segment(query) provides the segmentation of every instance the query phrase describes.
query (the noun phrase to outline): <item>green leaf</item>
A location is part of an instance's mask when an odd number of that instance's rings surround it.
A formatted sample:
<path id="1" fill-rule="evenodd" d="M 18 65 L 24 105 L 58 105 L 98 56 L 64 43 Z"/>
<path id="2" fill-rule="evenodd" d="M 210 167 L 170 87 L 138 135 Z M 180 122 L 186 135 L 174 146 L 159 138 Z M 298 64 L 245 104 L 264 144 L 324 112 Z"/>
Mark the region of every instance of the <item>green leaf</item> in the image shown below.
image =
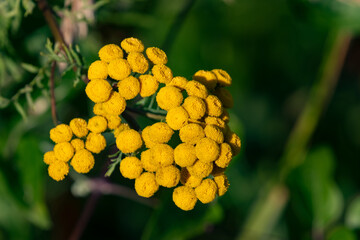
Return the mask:
<path id="1" fill-rule="evenodd" d="M 326 240 L 355 240 L 357 239 L 355 233 L 348 229 L 348 228 L 341 226 L 337 226 L 339 227 L 336 227 L 329 232 L 329 234 L 327 234 Z"/>
<path id="2" fill-rule="evenodd" d="M 39 70 L 39 68 L 31 64 L 27 63 L 21 63 L 21 67 L 27 71 L 31 73 L 37 73 Z"/>
<path id="3" fill-rule="evenodd" d="M 10 104 L 10 100 L 1 96 L 0 97 L 0 110 L 1 108 L 5 108 Z"/>
<path id="4" fill-rule="evenodd" d="M 27 16 L 32 13 L 34 8 L 35 8 L 36 5 L 35 4 L 32 0 L 22 0 L 22 4 L 25 10 L 26 11 L 24 15 Z"/>
<path id="5" fill-rule="evenodd" d="M 356 229 L 360 228 L 360 196 L 358 196 L 351 202 L 346 212 L 345 219 L 346 226 L 352 229 Z"/>
<path id="6" fill-rule="evenodd" d="M 22 107 L 16 99 L 14 102 L 13 102 L 16 109 L 22 117 L 23 119 L 23 120 L 27 121 L 27 115 L 23 107 L 23 105 Z"/>

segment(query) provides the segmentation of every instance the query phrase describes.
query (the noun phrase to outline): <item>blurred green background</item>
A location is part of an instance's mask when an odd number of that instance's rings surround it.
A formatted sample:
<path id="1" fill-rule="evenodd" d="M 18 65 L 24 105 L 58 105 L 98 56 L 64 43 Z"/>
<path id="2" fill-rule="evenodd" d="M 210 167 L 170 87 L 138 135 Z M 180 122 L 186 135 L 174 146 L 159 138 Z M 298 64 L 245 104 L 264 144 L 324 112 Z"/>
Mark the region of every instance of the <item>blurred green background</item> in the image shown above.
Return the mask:
<path id="1" fill-rule="evenodd" d="M 183 76 L 190 79 L 197 70 L 220 68 L 230 73 L 234 82 L 230 89 L 236 104 L 230 111 L 230 126 L 242 139 L 242 150 L 226 171 L 231 185 L 227 194 L 208 205 L 197 204 L 193 211 L 183 213 L 171 201 L 171 190 L 163 190 L 156 194 L 158 205 L 152 207 L 130 199 L 110 194 L 100 195 L 80 239 L 313 239 L 350 240 L 359 238 L 360 214 L 360 39 L 357 35 L 360 29 L 360 3 L 356 0 L 331 0 L 321 1 L 299 0 L 197 0 L 193 1 L 139 0 L 112 0 L 93 3 L 89 0 L 48 1 L 67 40 L 78 45 L 86 67 L 98 58 L 97 51 L 104 45 L 110 43 L 119 44 L 122 39 L 133 36 L 141 39 L 146 46 L 162 47 L 167 51 L 170 66 L 176 76 Z M 0 0 L 0 208 L 0 239 L 69 239 L 77 225 L 90 193 L 79 177 L 69 177 L 62 182 L 55 182 L 47 174 L 47 167 L 42 160 L 42 155 L 53 147 L 48 131 L 53 127 L 51 116 L 48 79 L 50 70 L 49 62 L 44 55 L 46 40 L 55 41 L 41 11 L 34 0 Z M 90 118 L 92 105 L 84 93 L 85 85 L 82 81 L 73 87 L 76 76 L 71 70 L 62 75 L 64 67 L 60 65 L 56 75 L 56 97 L 59 120 L 67 124 L 74 117 Z M 125 179 L 116 170 L 110 179 L 111 183 L 132 187 L 133 181 Z M 96 167 L 87 177 L 97 177 L 106 156 L 101 154 L 97 159 Z M 294 127 L 302 115 L 304 126 L 294 133 Z M 37 85 L 29 84 L 37 77 Z"/>

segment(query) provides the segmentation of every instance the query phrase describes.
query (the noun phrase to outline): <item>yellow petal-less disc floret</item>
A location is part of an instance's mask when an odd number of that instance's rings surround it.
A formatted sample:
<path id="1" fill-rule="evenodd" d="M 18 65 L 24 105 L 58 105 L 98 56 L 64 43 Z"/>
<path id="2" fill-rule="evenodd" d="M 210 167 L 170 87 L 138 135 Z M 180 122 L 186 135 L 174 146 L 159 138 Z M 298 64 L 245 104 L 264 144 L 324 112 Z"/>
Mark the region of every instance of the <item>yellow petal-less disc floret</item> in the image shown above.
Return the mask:
<path id="1" fill-rule="evenodd" d="M 128 130 L 126 130 L 121 132 L 116 139 L 116 144 L 119 150 L 123 152 L 124 153 L 132 153 L 140 149 L 143 143 L 140 133 L 132 129 Z"/>
<path id="2" fill-rule="evenodd" d="M 173 108 L 180 106 L 183 100 L 183 96 L 180 89 L 176 87 L 170 86 L 166 86 L 162 88 L 161 88 L 157 94 L 156 96 L 156 100 L 158 104 L 159 107 L 167 111 Z"/>
<path id="3" fill-rule="evenodd" d="M 94 167 L 95 161 L 94 157 L 92 154 L 92 153 L 85 149 L 84 149 L 77 151 L 71 161 L 71 165 L 77 173 L 87 173 Z"/>
<path id="4" fill-rule="evenodd" d="M 167 123 L 161 122 L 159 122 L 152 125 L 151 126 L 149 130 L 149 136 L 150 136 L 152 141 L 156 143 L 165 143 L 169 142 L 174 132 L 169 126 Z"/>
<path id="5" fill-rule="evenodd" d="M 212 202 L 215 199 L 217 191 L 217 186 L 213 179 L 204 179 L 199 186 L 195 188 L 196 197 L 204 204 Z"/>
<path id="6" fill-rule="evenodd" d="M 115 129 L 121 124 L 121 118 L 117 115 L 106 115 L 105 117 L 107 121 L 107 128 L 114 130 Z"/>
<path id="7" fill-rule="evenodd" d="M 50 137 L 52 141 L 56 143 L 67 142 L 71 140 L 73 134 L 71 129 L 68 125 L 64 124 L 60 124 L 50 130 Z"/>
<path id="8" fill-rule="evenodd" d="M 126 106 L 126 100 L 117 92 L 113 91 L 108 100 L 102 104 L 103 109 L 107 115 L 119 115 L 125 110 Z"/>
<path id="9" fill-rule="evenodd" d="M 193 145 L 186 143 L 181 143 L 183 144 L 179 144 L 174 150 L 174 157 L 175 163 L 181 167 L 187 167 L 193 165 L 194 163 L 197 159 L 195 152 L 195 148 Z"/>
<path id="10" fill-rule="evenodd" d="M 209 125 L 214 125 L 218 127 L 224 132 L 226 127 L 226 123 L 221 118 L 209 116 L 204 119 L 205 123 Z"/>
<path id="11" fill-rule="evenodd" d="M 91 100 L 96 103 L 100 103 L 108 100 L 111 93 L 112 89 L 111 85 L 105 80 L 101 79 L 94 79 L 88 83 L 85 89 L 85 91 L 87 95 L 90 99 Z"/>
<path id="12" fill-rule="evenodd" d="M 185 98 L 183 105 L 182 105 L 188 113 L 190 118 L 196 120 L 201 118 L 205 115 L 206 111 L 206 105 L 204 101 L 200 98 L 195 96 L 187 96 L 189 97 Z"/>
<path id="13" fill-rule="evenodd" d="M 49 165 L 48 169 L 48 173 L 50 177 L 57 181 L 60 181 L 64 179 L 65 177 L 69 172 L 69 165 L 66 163 L 62 161 L 55 161 Z"/>
<path id="14" fill-rule="evenodd" d="M 80 138 L 85 137 L 88 133 L 87 124 L 86 120 L 85 120 L 81 118 L 75 118 L 71 120 L 69 125 L 72 131 L 76 137 Z"/>
<path id="15" fill-rule="evenodd" d="M 111 60 L 108 66 L 108 72 L 109 76 L 115 80 L 122 80 L 129 76 L 131 73 L 131 69 L 130 65 L 127 61 L 127 60 L 121 58 L 118 58 Z"/>
<path id="16" fill-rule="evenodd" d="M 203 128 L 198 124 L 194 123 L 189 123 L 191 124 L 186 125 L 180 129 L 179 134 L 180 138 L 182 142 L 191 144 L 195 144 L 200 140 L 205 137 L 205 133 Z"/>
<path id="17" fill-rule="evenodd" d="M 105 62 L 109 63 L 112 60 L 118 58 L 123 58 L 123 52 L 121 48 L 117 45 L 113 44 L 107 44 L 100 49 L 98 53 L 100 59 Z"/>
<path id="18" fill-rule="evenodd" d="M 70 142 L 63 142 L 61 143 L 59 143 L 54 146 L 54 152 L 57 160 L 65 162 L 67 162 L 73 157 L 74 153 L 74 149 Z"/>
<path id="19" fill-rule="evenodd" d="M 139 76 L 140 86 L 140 96 L 143 97 L 147 97 L 153 95 L 157 90 L 159 86 L 159 83 L 154 76 L 146 74 L 147 75 L 143 75 Z"/>
<path id="20" fill-rule="evenodd" d="M 120 133 L 126 130 L 130 130 L 131 129 L 129 125 L 126 123 L 122 123 L 115 129 L 114 130 L 114 135 L 116 139 Z"/>
<path id="21" fill-rule="evenodd" d="M 108 75 L 108 65 L 107 63 L 103 61 L 97 60 L 90 65 L 88 71 L 88 79 L 92 80 L 95 79 L 106 79 Z"/>
<path id="22" fill-rule="evenodd" d="M 205 99 L 208 95 L 208 91 L 205 85 L 201 84 L 201 83 L 194 80 L 188 82 L 185 88 L 186 91 L 189 96 L 196 96 L 200 98 Z"/>
<path id="23" fill-rule="evenodd" d="M 210 162 L 215 161 L 218 157 L 220 153 L 220 148 L 218 144 L 213 140 L 209 138 L 206 137 L 197 142 L 197 143 L 195 147 L 196 152 L 196 156 L 197 156 L 199 160 L 206 162 Z"/>
<path id="24" fill-rule="evenodd" d="M 126 157 L 120 161 L 120 171 L 123 177 L 130 179 L 134 179 L 140 176 L 143 171 L 143 169 L 141 161 L 136 157 Z"/>
<path id="25" fill-rule="evenodd" d="M 213 72 L 204 70 L 199 70 L 193 75 L 193 79 L 201 83 L 206 86 L 209 90 L 213 90 L 216 86 L 217 84 L 217 78 L 215 74 Z"/>
<path id="26" fill-rule="evenodd" d="M 76 138 L 76 139 L 71 140 L 71 142 L 70 142 L 73 147 L 75 151 L 76 152 L 82 149 L 84 149 L 85 145 L 83 140 L 81 139 Z"/>
<path id="27" fill-rule="evenodd" d="M 185 211 L 188 211 L 193 209 L 194 208 L 197 201 L 197 198 L 194 189 L 187 186 L 180 186 L 174 189 L 172 197 L 174 202 L 176 206 Z"/>
<path id="28" fill-rule="evenodd" d="M 160 168 L 156 173 L 156 180 L 159 185 L 162 186 L 169 188 L 174 187 L 179 183 L 180 177 L 180 170 L 176 167 L 174 165 L 171 165 Z"/>
<path id="29" fill-rule="evenodd" d="M 218 83 L 221 86 L 230 86 L 232 83 L 232 79 L 228 73 L 224 70 L 220 69 L 213 69 L 212 72 L 216 75 Z"/>
<path id="30" fill-rule="evenodd" d="M 220 146 L 220 154 L 218 158 L 215 162 L 216 165 L 222 168 L 226 168 L 229 164 L 232 159 L 233 153 L 232 155 L 232 150 L 230 145 L 226 143 L 222 143 Z"/>
<path id="31" fill-rule="evenodd" d="M 149 65 L 148 61 L 142 53 L 136 52 L 132 52 L 128 54 L 127 60 L 131 67 L 132 71 L 138 73 L 143 74 L 148 70 L 149 66 Z"/>
<path id="32" fill-rule="evenodd" d="M 145 127 L 142 131 L 141 135 L 146 147 L 149 148 L 150 148 L 157 144 L 157 143 L 152 140 L 152 136 L 150 134 L 150 127 L 152 126 L 149 126 Z"/>
<path id="33" fill-rule="evenodd" d="M 188 124 L 188 122 L 189 116 L 187 112 L 184 108 L 180 106 L 180 107 L 173 108 L 169 110 L 166 116 L 166 121 L 167 123 L 172 129 L 177 130 L 181 129 L 184 126 Z"/>
<path id="34" fill-rule="evenodd" d="M 143 197 L 148 198 L 154 195 L 155 193 L 159 188 L 159 186 L 156 181 L 154 173 L 144 172 L 135 180 L 135 189 L 138 195 Z"/>
<path id="35" fill-rule="evenodd" d="M 214 179 L 214 180 L 217 186 L 217 192 L 218 196 L 223 196 L 227 191 L 229 186 L 230 186 L 227 176 L 224 174 L 213 177 L 215 178 Z"/>
<path id="36" fill-rule="evenodd" d="M 43 160 L 45 164 L 49 165 L 53 162 L 57 160 L 55 155 L 54 151 L 49 151 L 45 153 L 43 159 Z"/>
<path id="37" fill-rule="evenodd" d="M 188 82 L 188 81 L 185 77 L 177 76 L 175 77 L 173 77 L 171 81 L 166 85 L 170 86 L 174 86 L 182 90 L 184 90 Z"/>
<path id="38" fill-rule="evenodd" d="M 102 103 L 96 103 L 93 108 L 93 113 L 96 115 L 104 116 L 107 115 L 107 114 L 104 108 Z"/>
<path id="39" fill-rule="evenodd" d="M 210 162 L 205 162 L 198 160 L 191 166 L 186 168 L 189 171 L 190 175 L 195 176 L 202 179 L 208 176 L 209 176 L 213 169 L 213 164 Z"/>
<path id="40" fill-rule="evenodd" d="M 211 125 L 206 125 L 206 127 L 204 129 L 205 135 L 206 137 L 211 139 L 215 141 L 216 143 L 220 144 L 224 142 L 224 137 L 223 133 L 219 127 L 209 124 Z"/>
<path id="41" fill-rule="evenodd" d="M 119 94 L 127 100 L 133 99 L 134 98 L 139 94 L 140 90 L 140 83 L 138 79 L 132 76 L 129 76 L 123 80 L 118 82 L 117 87 L 118 85 L 118 90 Z"/>
<path id="42" fill-rule="evenodd" d="M 144 46 L 141 40 L 140 40 L 136 38 L 130 37 L 125 39 L 121 42 L 121 46 L 127 53 L 134 52 L 143 52 L 144 50 Z"/>
<path id="43" fill-rule="evenodd" d="M 225 141 L 230 145 L 234 156 L 235 156 L 240 152 L 241 146 L 241 140 L 238 135 L 233 132 L 229 132 L 226 136 Z"/>
<path id="44" fill-rule="evenodd" d="M 151 172 L 155 172 L 159 169 L 160 165 L 161 164 L 158 164 L 154 161 L 152 160 L 153 154 L 152 156 L 152 151 L 153 150 L 149 149 L 144 151 L 141 153 L 141 161 L 142 165 L 145 170 L 146 171 Z"/>
<path id="45" fill-rule="evenodd" d="M 92 133 L 91 131 L 87 137 L 85 144 L 86 149 L 94 153 L 99 153 L 106 148 L 106 141 L 104 137 L 99 133 Z"/>
<path id="46" fill-rule="evenodd" d="M 166 166 L 173 164 L 174 160 L 174 151 L 172 147 L 166 144 L 156 144 L 151 148 L 152 156 L 152 161 L 154 165 L 159 165 L 163 167 Z"/>
<path id="47" fill-rule="evenodd" d="M 219 88 L 215 91 L 215 95 L 219 98 L 222 103 L 224 108 L 232 108 L 234 104 L 233 96 L 231 95 L 230 91 L 225 88 L 221 88 L 223 87 Z"/>
<path id="48" fill-rule="evenodd" d="M 218 97 L 214 95 L 209 95 L 205 100 L 206 107 L 206 111 L 209 116 L 219 117 L 222 114 L 223 110 L 222 104 Z"/>
<path id="49" fill-rule="evenodd" d="M 156 47 L 150 47 L 146 49 L 146 54 L 150 61 L 154 64 L 166 64 L 168 60 L 167 57 L 166 53 L 162 50 Z"/>
<path id="50" fill-rule="evenodd" d="M 153 76 L 157 79 L 158 82 L 167 84 L 168 83 L 172 80 L 173 76 L 173 74 L 170 68 L 165 65 L 161 64 L 158 64 L 153 66 L 152 71 Z"/>
<path id="51" fill-rule="evenodd" d="M 194 188 L 200 185 L 203 179 L 195 176 L 190 175 L 189 170 L 188 172 L 187 168 L 182 168 L 180 174 L 180 180 L 181 184 L 182 184 L 189 187 Z"/>
<path id="52" fill-rule="evenodd" d="M 91 118 L 90 118 L 88 122 L 88 129 L 92 132 L 96 133 L 100 133 L 104 132 L 107 128 L 107 121 L 105 117 L 101 116 L 95 116 Z"/>

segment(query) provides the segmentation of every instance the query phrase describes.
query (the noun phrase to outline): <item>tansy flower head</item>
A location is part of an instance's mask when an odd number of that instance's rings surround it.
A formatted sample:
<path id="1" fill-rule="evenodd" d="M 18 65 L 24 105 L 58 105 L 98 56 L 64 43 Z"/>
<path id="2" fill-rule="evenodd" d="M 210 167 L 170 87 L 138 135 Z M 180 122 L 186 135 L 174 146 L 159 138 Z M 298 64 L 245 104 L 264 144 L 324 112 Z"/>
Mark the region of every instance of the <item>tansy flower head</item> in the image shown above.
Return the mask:
<path id="1" fill-rule="evenodd" d="M 154 173 L 144 172 L 135 180 L 135 189 L 138 195 L 144 197 L 148 198 L 154 195 L 155 193 L 159 188 L 159 186 L 157 182 L 156 183 L 155 175 Z"/>
<path id="2" fill-rule="evenodd" d="M 188 113 L 190 118 L 195 120 L 200 119 L 205 115 L 206 111 L 206 107 L 205 103 L 201 98 L 194 96 L 190 96 L 186 98 L 185 99 L 183 105 L 182 105 Z"/>
<path id="3" fill-rule="evenodd" d="M 191 144 L 195 144 L 201 139 L 205 137 L 205 133 L 203 128 L 198 124 L 193 123 L 189 123 L 191 124 L 186 125 L 180 129 L 179 134 L 180 138 L 182 142 Z"/>
<path id="4" fill-rule="evenodd" d="M 84 137 L 88 134 L 87 123 L 84 119 L 80 118 L 75 118 L 71 120 L 69 125 L 72 131 L 76 137 L 80 138 Z"/>
<path id="5" fill-rule="evenodd" d="M 54 146 L 54 151 L 56 159 L 60 161 L 66 162 L 70 160 L 74 154 L 74 149 L 72 145 L 68 142 L 61 142 L 63 143 L 59 143 Z"/>
<path id="6" fill-rule="evenodd" d="M 93 108 L 93 112 L 95 115 L 99 115 L 103 116 L 107 115 L 107 112 L 105 111 L 102 103 L 96 103 Z"/>
<path id="7" fill-rule="evenodd" d="M 121 58 L 118 58 L 114 59 L 109 62 L 108 69 L 109 76 L 115 80 L 122 80 L 129 76 L 131 73 L 131 69 L 130 65 L 127 61 L 127 60 Z"/>
<path id="8" fill-rule="evenodd" d="M 94 156 L 88 150 L 84 149 L 77 151 L 71 161 L 71 165 L 77 173 L 87 173 L 93 168 L 95 163 Z"/>
<path id="9" fill-rule="evenodd" d="M 193 79 L 201 83 L 206 86 L 209 90 L 213 90 L 216 86 L 217 82 L 217 78 L 215 74 L 212 72 L 211 71 L 199 70 L 193 75 Z"/>
<path id="10" fill-rule="evenodd" d="M 180 170 L 174 166 L 173 165 L 169 165 L 161 168 L 156 172 L 156 182 L 161 186 L 163 186 L 169 188 L 174 187 L 179 183 L 180 177 Z"/>
<path id="11" fill-rule="evenodd" d="M 127 53 L 136 52 L 142 52 L 144 51 L 144 47 L 143 43 L 139 39 L 131 37 L 125 39 L 121 42 L 121 46 Z"/>
<path id="12" fill-rule="evenodd" d="M 173 74 L 170 68 L 165 65 L 161 64 L 157 64 L 153 66 L 152 71 L 153 76 L 157 79 L 158 82 L 167 84 L 168 83 L 172 80 L 173 76 Z"/>
<path id="13" fill-rule="evenodd" d="M 205 204 L 211 202 L 215 199 L 217 191 L 217 186 L 213 179 L 204 179 L 199 186 L 195 188 L 196 197 L 203 203 Z"/>
<path id="14" fill-rule="evenodd" d="M 188 82 L 185 88 L 186 91 L 189 96 L 196 96 L 200 98 L 205 99 L 208 95 L 208 91 L 206 87 L 202 84 L 201 83 L 194 80 Z"/>
<path id="15" fill-rule="evenodd" d="M 45 153 L 43 159 L 43 160 L 45 164 L 49 165 L 53 162 L 57 160 L 55 155 L 54 151 L 49 151 Z"/>
<path id="16" fill-rule="evenodd" d="M 174 160 L 174 151 L 172 147 L 166 144 L 156 144 L 151 148 L 152 156 L 152 160 L 154 165 L 167 166 L 173 164 Z"/>
<path id="17" fill-rule="evenodd" d="M 50 139 L 56 143 L 67 142 L 71 140 L 73 134 L 71 129 L 68 125 L 64 124 L 59 124 L 54 128 L 50 130 Z"/>
<path id="18" fill-rule="evenodd" d="M 220 153 L 218 158 L 215 162 L 216 165 L 222 168 L 226 168 L 229 164 L 232 159 L 233 156 L 231 147 L 230 145 L 226 143 L 222 143 L 220 146 Z"/>
<path id="19" fill-rule="evenodd" d="M 141 148 L 142 144 L 143 144 L 140 133 L 132 129 L 128 130 L 126 130 L 121 132 L 116 139 L 116 144 L 119 150 L 123 152 L 124 153 L 132 153 L 136 151 Z"/>
<path id="20" fill-rule="evenodd" d="M 214 125 L 206 125 L 206 127 L 204 129 L 205 135 L 206 137 L 211 139 L 215 141 L 215 142 L 219 144 L 223 143 L 224 139 L 224 137 L 223 133 L 220 128 Z"/>
<path id="21" fill-rule="evenodd" d="M 223 109 L 223 113 L 222 114 L 219 118 L 225 122 L 226 123 L 228 123 L 230 121 L 230 117 L 229 112 L 225 109 Z"/>
<path id="22" fill-rule="evenodd" d="M 156 47 L 150 47 L 146 49 L 146 54 L 150 61 L 154 64 L 166 64 L 168 60 L 167 57 L 166 53 L 162 50 Z"/>
<path id="23" fill-rule="evenodd" d="M 175 163 L 181 167 L 187 167 L 193 165 L 194 163 L 197 159 L 195 152 L 195 148 L 193 145 L 186 143 L 181 143 L 183 144 L 179 144 L 174 150 L 174 157 Z"/>
<path id="24" fill-rule="evenodd" d="M 106 114 L 109 115 L 119 115 L 125 110 L 126 106 L 126 100 L 117 92 L 113 91 L 109 98 L 106 102 L 102 103 L 102 107 Z"/>
<path id="25" fill-rule="evenodd" d="M 88 71 L 88 77 L 90 80 L 97 79 L 106 79 L 108 75 L 108 65 L 106 62 L 99 60 L 97 60 L 90 65 Z"/>
<path id="26" fill-rule="evenodd" d="M 241 146 L 241 140 L 238 135 L 237 135 L 233 132 L 231 132 L 226 135 L 226 142 L 230 145 L 234 156 L 235 156 L 240 152 Z"/>
<path id="27" fill-rule="evenodd" d="M 213 69 L 212 72 L 216 75 L 218 83 L 221 86 L 230 86 L 232 82 L 232 78 L 230 76 L 225 70 L 219 69 Z"/>
<path id="28" fill-rule="evenodd" d="M 72 140 L 70 141 L 72 142 L 70 142 L 73 147 L 75 151 L 76 152 L 82 149 L 84 149 L 85 145 L 83 140 L 77 138 Z"/>
<path id="29" fill-rule="evenodd" d="M 121 123 L 114 131 L 114 135 L 116 139 L 120 133 L 126 130 L 130 130 L 130 126 L 126 123 Z"/>
<path id="30" fill-rule="evenodd" d="M 209 176 L 212 171 L 213 167 L 213 164 L 210 162 L 205 162 L 198 160 L 191 166 L 186 168 L 192 176 L 195 176 L 202 179 L 203 178 L 207 178 L 205 177 Z"/>
<path id="31" fill-rule="evenodd" d="M 214 180 L 217 186 L 217 192 L 218 196 L 223 196 L 227 191 L 230 184 L 229 183 L 227 176 L 224 174 L 213 177 L 215 178 L 214 179 Z"/>
<path id="32" fill-rule="evenodd" d="M 167 111 L 173 108 L 180 106 L 183 100 L 183 96 L 179 88 L 178 88 L 172 86 L 168 86 L 161 88 L 160 91 L 159 91 L 156 96 L 156 100 L 158 104 L 159 107 Z"/>
<path id="33" fill-rule="evenodd" d="M 174 132 L 169 126 L 167 123 L 162 122 L 158 122 L 150 126 L 149 131 L 149 135 L 151 136 L 151 140 L 156 143 L 165 143 L 169 142 Z"/>
<path id="34" fill-rule="evenodd" d="M 140 77 L 139 75 L 140 87 L 140 96 L 143 97 L 147 97 L 153 95 L 157 90 L 159 86 L 159 83 L 154 76 L 150 75 L 141 75 Z"/>
<path id="35" fill-rule="evenodd" d="M 182 168 L 180 174 L 180 180 L 181 184 L 182 184 L 189 187 L 194 188 L 200 185 L 203 179 L 195 176 L 190 175 L 189 170 L 188 172 L 187 168 Z"/>
<path id="36" fill-rule="evenodd" d="M 167 123 L 172 129 L 177 130 L 181 129 L 184 126 L 189 123 L 188 122 L 189 116 L 187 112 L 184 108 L 180 106 L 180 107 L 173 108 L 169 110 L 166 116 L 166 121 Z"/>
<path id="37" fill-rule="evenodd" d="M 174 86 L 182 90 L 184 90 L 188 82 L 188 81 L 185 77 L 177 76 L 175 77 L 173 77 L 171 81 L 166 85 L 170 86 Z"/>
<path id="38" fill-rule="evenodd" d="M 209 116 L 204 119 L 206 124 L 210 125 L 214 125 L 218 127 L 223 131 L 224 131 L 226 127 L 226 123 L 221 118 Z"/>
<path id="39" fill-rule="evenodd" d="M 213 140 L 209 138 L 205 137 L 196 143 L 195 149 L 196 151 L 196 155 L 198 158 L 200 160 L 204 162 L 210 162 L 215 161 L 218 157 L 220 153 L 220 149 L 218 144 Z"/>
<path id="40" fill-rule="evenodd" d="M 121 118 L 117 115 L 106 115 L 105 117 L 107 121 L 107 128 L 112 129 L 112 130 L 118 127 L 121 123 Z"/>
<path id="41" fill-rule="evenodd" d="M 210 95 L 205 99 L 206 107 L 206 111 L 209 116 L 219 117 L 222 114 L 223 110 L 222 104 L 218 97 L 217 97 L 214 95 Z"/>
<path id="42" fill-rule="evenodd" d="M 187 186 L 180 186 L 176 188 L 175 188 L 173 192 L 173 196 L 172 197 L 175 204 L 181 209 L 185 211 L 188 211 L 193 209 L 194 208 L 197 201 L 197 198 L 194 189 Z"/>
<path id="43" fill-rule="evenodd" d="M 88 125 L 88 129 L 92 132 L 96 133 L 100 133 L 104 132 L 107 128 L 107 120 L 102 116 L 95 116 L 90 119 L 89 120 Z"/>
<path id="44" fill-rule="evenodd" d="M 106 141 L 104 137 L 99 133 L 92 133 L 92 132 L 88 134 L 85 144 L 86 149 L 94 153 L 99 153 L 106 148 Z"/>
<path id="45" fill-rule="evenodd" d="M 114 44 L 109 44 L 104 46 L 99 50 L 99 52 L 98 53 L 101 60 L 108 63 L 112 60 L 116 58 L 123 58 L 123 53 L 122 49 L 118 46 Z"/>
<path id="46" fill-rule="evenodd" d="M 90 99 L 91 100 L 96 103 L 100 103 L 105 101 L 108 100 L 111 93 L 112 89 L 111 85 L 105 80 L 101 79 L 94 79 L 88 83 L 85 89 L 85 91 L 87 95 Z"/>
<path id="47" fill-rule="evenodd" d="M 215 177 L 216 176 L 224 174 L 224 173 L 226 169 L 227 168 L 222 168 L 216 165 L 214 161 L 213 165 L 213 169 L 211 173 L 211 175 Z"/>
<path id="48" fill-rule="evenodd" d="M 69 168 L 68 164 L 62 161 L 55 161 L 51 163 L 48 168 L 48 173 L 50 177 L 57 181 L 59 181 L 63 180 L 68 173 L 69 172 Z"/>
<path id="49" fill-rule="evenodd" d="M 144 74 L 148 69 L 149 68 L 149 64 L 147 60 L 143 54 L 138 52 L 130 52 L 127 58 L 127 60 L 133 72 Z"/>
<path id="50" fill-rule="evenodd" d="M 160 166 L 161 165 L 156 162 L 152 160 L 153 155 L 152 153 L 152 149 L 148 149 L 148 150 L 142 152 L 141 155 L 141 162 L 143 167 L 145 171 L 152 172 L 156 172 L 159 168 Z"/>
<path id="51" fill-rule="evenodd" d="M 152 126 L 149 126 L 145 127 L 142 131 L 141 135 L 146 147 L 149 148 L 150 148 L 157 144 L 157 143 L 152 140 L 152 136 L 150 134 L 150 127 Z"/>
<path id="52" fill-rule="evenodd" d="M 127 100 L 133 99 L 134 98 L 139 94 L 140 90 L 140 83 L 138 79 L 132 76 L 129 76 L 123 80 L 118 82 L 118 91 L 121 96 Z"/>
<path id="53" fill-rule="evenodd" d="M 130 179 L 134 179 L 139 177 L 141 174 L 143 170 L 142 164 L 140 160 L 136 157 L 125 157 L 120 163 L 120 171 L 123 177 Z"/>
<path id="54" fill-rule="evenodd" d="M 223 107 L 228 108 L 232 108 L 234 103 L 233 97 L 230 92 L 230 91 L 225 88 L 221 87 L 215 91 L 215 95 L 219 98 L 223 105 Z"/>

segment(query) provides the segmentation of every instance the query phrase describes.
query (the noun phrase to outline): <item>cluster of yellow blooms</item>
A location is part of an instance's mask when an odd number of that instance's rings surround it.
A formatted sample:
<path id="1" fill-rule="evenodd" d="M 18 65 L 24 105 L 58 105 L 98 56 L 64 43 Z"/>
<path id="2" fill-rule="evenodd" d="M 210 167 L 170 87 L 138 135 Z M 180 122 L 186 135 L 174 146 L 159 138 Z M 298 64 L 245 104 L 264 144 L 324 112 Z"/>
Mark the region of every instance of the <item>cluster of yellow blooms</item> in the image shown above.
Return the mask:
<path id="1" fill-rule="evenodd" d="M 178 207 L 186 211 L 193 209 L 198 200 L 205 204 L 214 200 L 216 196 L 224 195 L 229 185 L 225 171 L 233 157 L 239 153 L 241 146 L 240 138 L 228 127 L 229 115 L 226 109 L 233 107 L 233 97 L 225 87 L 232 85 L 232 79 L 226 71 L 219 69 L 209 71 L 201 70 L 195 73 L 190 81 L 180 76 L 175 76 L 167 65 L 167 56 L 161 49 L 154 47 L 145 48 L 141 41 L 135 38 L 126 38 L 119 45 L 109 44 L 101 48 L 99 52 L 100 59 L 91 64 L 88 71 L 89 82 L 85 90 L 87 95 L 95 104 L 93 110 L 95 116 L 88 121 L 77 118 L 72 120 L 69 125 L 61 124 L 50 130 L 50 137 L 56 144 L 53 151 L 47 152 L 44 156 L 45 163 L 49 164 L 48 172 L 51 177 L 59 182 L 70 172 L 67 162 L 79 173 L 87 173 L 94 167 L 94 158 L 92 153 L 98 153 L 105 149 L 106 143 L 102 133 L 108 129 L 112 131 L 116 140 L 116 147 L 127 156 L 120 161 L 120 171 L 124 178 L 135 179 L 135 189 L 138 195 L 147 198 L 153 196 L 160 186 L 171 188 L 175 187 L 173 194 L 173 200 Z M 140 132 L 130 128 L 126 123 L 121 123 L 120 116 L 126 108 L 127 101 L 139 96 L 144 97 L 156 96 L 157 106 L 166 111 L 165 122 L 158 122 L 146 127 Z M 173 147 L 168 144 L 174 134 L 178 134 L 181 143 Z"/>

